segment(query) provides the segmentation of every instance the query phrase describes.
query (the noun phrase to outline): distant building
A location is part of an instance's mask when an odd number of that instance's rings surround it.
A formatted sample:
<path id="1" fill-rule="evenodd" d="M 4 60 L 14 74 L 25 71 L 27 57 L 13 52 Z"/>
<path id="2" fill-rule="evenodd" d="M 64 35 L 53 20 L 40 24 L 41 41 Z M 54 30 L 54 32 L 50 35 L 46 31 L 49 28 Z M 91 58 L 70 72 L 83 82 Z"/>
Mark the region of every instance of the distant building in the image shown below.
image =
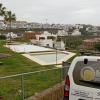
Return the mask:
<path id="1" fill-rule="evenodd" d="M 78 29 L 83 28 L 83 25 L 77 24 L 76 23 L 75 28 Z"/>
<path id="2" fill-rule="evenodd" d="M 59 30 L 57 34 L 59 36 L 68 36 L 68 32 L 64 30 Z"/>
<path id="3" fill-rule="evenodd" d="M 0 29 L 5 29 L 5 25 L 6 26 L 3 20 L 0 20 Z"/>
<path id="4" fill-rule="evenodd" d="M 23 37 L 28 40 L 32 39 L 36 39 L 36 35 L 37 35 L 41 33 L 31 32 L 32 31 L 28 32 L 30 31 L 23 33 Z"/>
<path id="5" fill-rule="evenodd" d="M 72 33 L 71 35 L 74 36 L 80 36 L 81 35 L 81 31 L 80 33 L 79 29 L 75 29 Z"/>
<path id="6" fill-rule="evenodd" d="M 18 37 L 17 34 L 13 33 L 14 32 L 10 32 L 5 35 L 7 39 L 7 40 L 14 39 Z"/>
<path id="7" fill-rule="evenodd" d="M 44 31 L 43 34 L 38 34 L 36 35 L 36 39 L 33 39 L 30 41 L 34 44 L 38 45 L 52 48 L 65 49 L 65 46 L 63 42 L 62 41 L 58 41 L 56 42 L 57 35 L 54 35 L 46 31 Z"/>
<path id="8" fill-rule="evenodd" d="M 34 44 L 40 45 L 40 46 L 53 47 L 53 39 L 57 36 L 55 35 L 54 35 L 46 31 L 44 31 L 43 34 L 37 34 L 35 39 L 33 39 L 30 41 Z"/>
<path id="9" fill-rule="evenodd" d="M 100 38 L 93 38 L 89 39 L 83 40 L 82 48 L 87 49 L 93 48 L 93 47 L 95 44 L 100 42 Z"/>
<path id="10" fill-rule="evenodd" d="M 60 49 L 66 50 L 65 49 L 65 45 L 63 41 L 57 41 L 55 44 L 55 48 Z"/>
<path id="11" fill-rule="evenodd" d="M 29 24 L 25 21 L 12 21 L 11 23 L 9 22 L 5 22 L 6 26 L 6 29 L 12 28 L 13 29 L 23 28 L 27 28 L 27 24 Z"/>

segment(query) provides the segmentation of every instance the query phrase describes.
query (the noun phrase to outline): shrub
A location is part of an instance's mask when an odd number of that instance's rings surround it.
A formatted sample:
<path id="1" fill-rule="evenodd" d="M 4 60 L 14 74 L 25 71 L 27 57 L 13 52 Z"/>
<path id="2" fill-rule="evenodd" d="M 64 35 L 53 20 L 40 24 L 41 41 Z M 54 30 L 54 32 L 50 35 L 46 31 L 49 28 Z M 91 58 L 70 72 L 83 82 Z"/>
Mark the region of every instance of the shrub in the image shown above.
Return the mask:
<path id="1" fill-rule="evenodd" d="M 5 40 L 6 38 L 6 36 L 4 35 L 0 35 L 0 40 Z"/>

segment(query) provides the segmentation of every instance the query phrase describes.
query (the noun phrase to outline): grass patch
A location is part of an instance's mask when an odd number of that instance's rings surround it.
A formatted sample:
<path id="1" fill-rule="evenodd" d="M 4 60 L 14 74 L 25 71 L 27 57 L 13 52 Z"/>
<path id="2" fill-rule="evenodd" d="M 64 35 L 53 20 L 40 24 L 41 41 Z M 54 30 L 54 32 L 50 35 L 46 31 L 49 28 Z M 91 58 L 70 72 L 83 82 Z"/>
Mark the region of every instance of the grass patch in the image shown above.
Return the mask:
<path id="1" fill-rule="evenodd" d="M 42 66 L 26 58 L 20 54 L 18 53 L 16 53 L 12 51 L 7 48 L 6 48 L 2 45 L 5 45 L 5 41 L 0 41 L 0 53 L 10 54 L 12 56 L 2 59 L 0 59 L 0 63 L 1 62 L 4 64 L 0 65 L 0 77 L 3 76 L 11 75 L 16 74 L 24 73 L 27 72 L 31 72 L 35 71 L 42 70 L 50 68 L 54 68 L 54 66 L 52 65 Z M 56 70 L 54 70 L 40 73 L 36 74 L 29 75 L 24 77 L 25 98 L 26 98 L 32 95 L 37 92 L 41 91 L 54 85 L 59 82 L 60 82 L 60 69 Z M 21 77 L 17 77 L 13 78 L 5 79 L 0 80 L 0 96 L 5 100 L 20 100 L 21 96 L 20 94 L 21 86 Z"/>

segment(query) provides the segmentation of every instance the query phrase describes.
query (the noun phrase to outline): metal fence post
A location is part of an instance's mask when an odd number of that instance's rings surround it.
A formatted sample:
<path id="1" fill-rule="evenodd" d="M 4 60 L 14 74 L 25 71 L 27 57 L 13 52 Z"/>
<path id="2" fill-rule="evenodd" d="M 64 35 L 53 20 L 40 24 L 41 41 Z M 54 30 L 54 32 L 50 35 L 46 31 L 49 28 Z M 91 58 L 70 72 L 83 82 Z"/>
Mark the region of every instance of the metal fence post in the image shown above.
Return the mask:
<path id="1" fill-rule="evenodd" d="M 21 100 L 24 100 L 24 75 L 21 75 Z"/>
<path id="2" fill-rule="evenodd" d="M 64 64 L 65 62 L 63 60 L 62 64 L 61 73 L 61 81 L 65 80 L 64 79 L 64 76 L 65 72 L 64 74 L 65 70 L 64 66 L 65 68 Z"/>

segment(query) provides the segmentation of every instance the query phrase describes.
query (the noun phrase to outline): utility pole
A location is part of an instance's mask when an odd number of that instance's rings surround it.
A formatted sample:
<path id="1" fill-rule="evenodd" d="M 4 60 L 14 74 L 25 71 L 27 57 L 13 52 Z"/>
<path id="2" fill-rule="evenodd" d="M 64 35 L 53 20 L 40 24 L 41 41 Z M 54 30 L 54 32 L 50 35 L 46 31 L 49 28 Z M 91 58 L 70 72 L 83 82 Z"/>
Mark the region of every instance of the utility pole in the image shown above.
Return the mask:
<path id="1" fill-rule="evenodd" d="M 56 67 L 57 65 L 57 35 L 56 37 Z"/>

